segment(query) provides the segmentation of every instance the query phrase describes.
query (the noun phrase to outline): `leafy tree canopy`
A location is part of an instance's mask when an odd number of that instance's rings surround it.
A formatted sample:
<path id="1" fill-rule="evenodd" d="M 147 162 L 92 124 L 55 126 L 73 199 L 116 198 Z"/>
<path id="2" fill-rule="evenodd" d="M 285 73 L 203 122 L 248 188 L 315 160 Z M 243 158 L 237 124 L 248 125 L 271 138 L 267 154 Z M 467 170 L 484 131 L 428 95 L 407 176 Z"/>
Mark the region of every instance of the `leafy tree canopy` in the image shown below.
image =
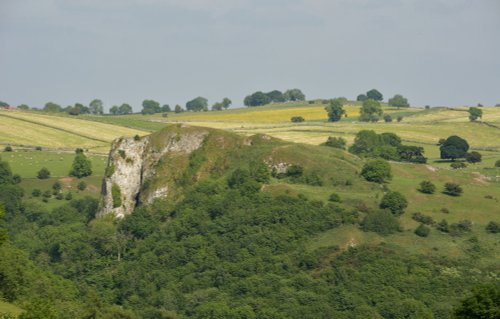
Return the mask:
<path id="1" fill-rule="evenodd" d="M 458 136 L 454 135 L 449 137 L 444 141 L 442 143 L 440 147 L 440 155 L 441 159 L 449 159 L 454 160 L 458 158 L 464 158 L 469 148 L 469 145 L 466 140 Z"/>
<path id="2" fill-rule="evenodd" d="M 397 107 L 398 108 L 405 107 L 409 107 L 410 105 L 408 102 L 407 98 L 406 98 L 399 94 L 397 94 L 388 100 L 388 104 L 391 106 Z"/>
<path id="3" fill-rule="evenodd" d="M 192 100 L 187 102 L 186 105 L 186 110 L 191 111 L 196 111 L 194 112 L 203 111 L 207 111 L 208 109 L 208 101 L 206 98 L 202 97 L 197 97 Z"/>

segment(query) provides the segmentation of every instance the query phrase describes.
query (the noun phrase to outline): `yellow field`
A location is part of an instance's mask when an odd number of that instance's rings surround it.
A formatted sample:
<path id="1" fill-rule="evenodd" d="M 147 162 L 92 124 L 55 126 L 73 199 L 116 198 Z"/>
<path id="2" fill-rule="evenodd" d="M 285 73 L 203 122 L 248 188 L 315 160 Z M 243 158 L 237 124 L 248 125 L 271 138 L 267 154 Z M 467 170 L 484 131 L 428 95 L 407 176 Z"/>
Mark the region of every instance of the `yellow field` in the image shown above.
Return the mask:
<path id="1" fill-rule="evenodd" d="M 109 143 L 116 138 L 121 136 L 146 135 L 148 132 L 128 128 L 121 126 L 66 117 L 55 116 L 28 112 L 6 111 L 2 110 L 0 113 L 0 144 L 4 144 L 35 146 L 39 146 L 51 148 L 66 148 L 73 149 L 77 147 L 86 148 L 101 152 L 107 152 L 109 149 Z"/>

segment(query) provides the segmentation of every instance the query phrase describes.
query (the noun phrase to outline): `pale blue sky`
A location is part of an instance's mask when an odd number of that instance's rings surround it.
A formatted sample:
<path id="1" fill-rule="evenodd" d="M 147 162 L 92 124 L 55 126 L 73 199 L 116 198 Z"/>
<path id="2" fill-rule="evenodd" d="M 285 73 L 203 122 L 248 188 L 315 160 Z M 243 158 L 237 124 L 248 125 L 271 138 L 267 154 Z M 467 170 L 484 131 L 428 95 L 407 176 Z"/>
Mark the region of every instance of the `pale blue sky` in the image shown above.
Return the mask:
<path id="1" fill-rule="evenodd" d="M 22 103 L 40 107 L 50 100 L 65 106 L 77 102 L 88 104 L 92 98 L 101 98 L 107 107 L 128 101 L 138 111 L 142 99 L 154 99 L 162 103 L 185 105 L 186 101 L 199 95 L 207 97 L 211 103 L 228 96 L 236 106 L 241 106 L 244 96 L 257 90 L 268 91 L 275 89 L 301 88 L 308 98 L 326 98 L 341 96 L 351 98 L 372 88 L 377 88 L 387 97 L 401 92 L 415 105 L 500 104 L 500 0 L 180 0 L 0 0 L 0 99 L 15 105 Z"/>

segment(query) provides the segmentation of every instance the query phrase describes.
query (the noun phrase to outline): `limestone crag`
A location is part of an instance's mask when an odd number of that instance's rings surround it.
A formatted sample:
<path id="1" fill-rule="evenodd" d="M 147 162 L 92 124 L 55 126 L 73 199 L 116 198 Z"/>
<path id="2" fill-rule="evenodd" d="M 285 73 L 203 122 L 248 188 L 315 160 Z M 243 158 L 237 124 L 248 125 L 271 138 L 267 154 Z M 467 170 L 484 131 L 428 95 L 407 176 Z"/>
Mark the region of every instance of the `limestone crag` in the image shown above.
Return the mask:
<path id="1" fill-rule="evenodd" d="M 195 130 L 185 129 L 180 126 L 173 129 L 168 129 L 140 138 L 119 138 L 113 142 L 108 159 L 108 164 L 102 188 L 102 197 L 100 205 L 99 215 L 112 214 L 121 218 L 129 214 L 142 202 L 151 203 L 158 197 L 168 197 L 171 186 L 167 181 L 180 172 L 164 170 L 159 171 L 160 163 L 167 162 L 173 158 L 188 157 L 190 153 L 201 147 L 205 138 L 208 134 L 207 130 L 199 129 Z"/>

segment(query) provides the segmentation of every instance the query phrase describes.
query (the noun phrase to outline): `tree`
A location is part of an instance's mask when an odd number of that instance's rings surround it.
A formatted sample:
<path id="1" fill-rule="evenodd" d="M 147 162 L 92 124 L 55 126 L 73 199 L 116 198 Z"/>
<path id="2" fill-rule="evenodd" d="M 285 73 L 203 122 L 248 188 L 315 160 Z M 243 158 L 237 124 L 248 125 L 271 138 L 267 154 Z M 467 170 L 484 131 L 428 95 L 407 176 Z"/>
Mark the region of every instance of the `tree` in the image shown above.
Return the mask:
<path id="1" fill-rule="evenodd" d="M 0 108 L 5 108 L 10 106 L 10 104 L 6 102 L 2 101 L 0 101 Z"/>
<path id="2" fill-rule="evenodd" d="M 393 121 L 391 120 L 393 120 L 391 115 L 387 114 L 383 116 L 383 118 L 386 123 L 389 123 Z"/>
<path id="3" fill-rule="evenodd" d="M 180 113 L 184 111 L 182 107 L 181 106 L 177 104 L 175 107 L 174 112 L 176 113 Z"/>
<path id="4" fill-rule="evenodd" d="M 357 101 L 361 101 L 361 102 L 366 100 L 369 98 L 364 94 L 359 94 L 356 99 Z"/>
<path id="5" fill-rule="evenodd" d="M 77 149 L 76 153 L 72 166 L 72 168 L 69 174 L 71 176 L 73 176 L 79 178 L 90 176 L 92 173 L 92 165 L 90 159 L 88 159 L 82 151 L 78 150 Z"/>
<path id="6" fill-rule="evenodd" d="M 444 193 L 451 196 L 460 196 L 463 192 L 463 190 L 460 185 L 456 183 L 449 182 L 445 184 L 443 193 Z"/>
<path id="7" fill-rule="evenodd" d="M 99 99 L 95 99 L 91 101 L 89 105 L 89 112 L 92 114 L 103 114 L 103 102 Z"/>
<path id="8" fill-rule="evenodd" d="M 327 107 L 325 107 L 328 117 L 328 121 L 333 122 L 335 122 L 340 121 L 345 112 L 343 108 L 343 105 L 340 99 L 332 99 Z"/>
<path id="9" fill-rule="evenodd" d="M 159 103 L 157 101 L 151 100 L 144 100 L 142 103 L 143 110 L 140 112 L 145 115 L 148 114 L 152 114 L 159 113 L 161 112 L 161 108 Z"/>
<path id="10" fill-rule="evenodd" d="M 124 115 L 133 113 L 133 109 L 132 108 L 129 104 L 125 103 L 122 103 L 118 108 L 118 114 Z"/>
<path id="11" fill-rule="evenodd" d="M 249 107 L 258 106 L 269 104 L 271 100 L 268 95 L 260 91 L 258 91 L 244 98 L 244 105 Z"/>
<path id="12" fill-rule="evenodd" d="M 270 102 L 277 103 L 285 102 L 285 97 L 283 93 L 281 91 L 277 90 L 272 90 L 274 91 L 269 92 L 266 94 L 270 100 Z"/>
<path id="13" fill-rule="evenodd" d="M 51 102 L 47 102 L 44 107 L 43 110 L 49 112 L 61 112 L 62 109 L 61 106 L 55 103 Z"/>
<path id="14" fill-rule="evenodd" d="M 17 108 L 17 109 L 22 110 L 24 110 L 25 111 L 30 109 L 28 105 L 24 104 L 20 104 L 22 105 L 18 105 Z"/>
<path id="15" fill-rule="evenodd" d="M 370 99 L 377 101 L 381 101 L 383 100 L 383 96 L 378 90 L 374 89 L 372 89 L 366 93 L 367 98 Z"/>
<path id="16" fill-rule="evenodd" d="M 232 102 L 229 98 L 225 97 L 222 101 L 222 104 L 224 109 L 228 109 L 232 103 Z"/>
<path id="17" fill-rule="evenodd" d="M 166 104 L 164 104 L 161 108 L 161 112 L 170 112 L 172 111 L 170 107 L 170 105 Z"/>
<path id="18" fill-rule="evenodd" d="M 119 107 L 115 105 L 111 107 L 109 111 L 111 113 L 109 114 L 118 115 L 119 113 Z"/>
<path id="19" fill-rule="evenodd" d="M 435 192 L 436 188 L 436 187 L 432 182 L 425 180 L 420 183 L 420 186 L 419 191 L 426 194 L 432 194 Z"/>
<path id="20" fill-rule="evenodd" d="M 9 145 L 8 145 L 4 148 L 4 152 L 12 152 L 13 150 L 11 146 Z"/>
<path id="21" fill-rule="evenodd" d="M 370 99 L 363 101 L 363 103 L 360 112 L 360 116 L 359 120 L 361 121 L 368 122 L 377 122 L 382 114 L 383 112 L 380 104 L 377 100 Z"/>
<path id="22" fill-rule="evenodd" d="M 500 223 L 494 221 L 490 221 L 485 228 L 487 233 L 491 233 L 493 234 L 500 233 Z"/>
<path id="23" fill-rule="evenodd" d="M 465 157 L 466 161 L 473 164 L 481 162 L 482 158 L 482 156 L 479 152 L 473 151 L 465 154 Z"/>
<path id="24" fill-rule="evenodd" d="M 362 169 L 361 174 L 366 180 L 371 182 L 382 183 L 392 179 L 392 176 L 390 164 L 386 161 L 382 159 L 376 159 L 365 164 Z"/>
<path id="25" fill-rule="evenodd" d="M 468 111 L 469 113 L 469 120 L 472 122 L 476 121 L 478 118 L 482 118 L 482 114 L 483 114 L 481 109 L 477 107 L 470 107 Z"/>
<path id="26" fill-rule="evenodd" d="M 202 97 L 197 97 L 192 100 L 187 102 L 186 105 L 186 110 L 191 111 L 197 112 L 200 111 L 207 111 L 208 109 L 208 101 L 206 98 Z"/>
<path id="27" fill-rule="evenodd" d="M 84 191 L 86 189 L 87 185 L 84 181 L 80 181 L 77 185 L 77 189 L 81 191 Z"/>
<path id="28" fill-rule="evenodd" d="M 389 209 L 393 215 L 399 216 L 399 215 L 403 214 L 408 205 L 408 202 L 406 198 L 401 193 L 397 192 L 388 192 L 388 193 L 384 195 L 382 199 L 380 204 L 380 208 L 385 209 Z"/>
<path id="29" fill-rule="evenodd" d="M 399 94 L 397 94 L 388 100 L 388 105 L 393 106 L 398 108 L 398 109 L 402 107 L 409 107 L 410 105 L 408 102 L 407 98 L 406 98 Z"/>
<path id="30" fill-rule="evenodd" d="M 213 104 L 212 107 L 212 111 L 222 111 L 223 107 L 223 104 L 219 102 L 217 102 Z"/>
<path id="31" fill-rule="evenodd" d="M 493 281 L 493 282 L 474 288 L 471 295 L 462 300 L 459 306 L 455 308 L 452 318 L 455 319 L 495 319 L 500 318 L 500 283 Z"/>
<path id="32" fill-rule="evenodd" d="M 284 92 L 284 99 L 287 101 L 305 101 L 305 96 L 300 89 L 290 89 Z"/>
<path id="33" fill-rule="evenodd" d="M 442 143 L 440 147 L 440 155 L 441 159 L 449 159 L 454 160 L 458 158 L 463 158 L 469 149 L 469 145 L 465 139 L 463 139 L 458 136 L 453 135 L 449 137 L 444 141 Z"/>
<path id="34" fill-rule="evenodd" d="M 47 179 L 49 178 L 51 174 L 49 170 L 47 168 L 43 167 L 38 171 L 37 176 L 38 179 Z"/>

